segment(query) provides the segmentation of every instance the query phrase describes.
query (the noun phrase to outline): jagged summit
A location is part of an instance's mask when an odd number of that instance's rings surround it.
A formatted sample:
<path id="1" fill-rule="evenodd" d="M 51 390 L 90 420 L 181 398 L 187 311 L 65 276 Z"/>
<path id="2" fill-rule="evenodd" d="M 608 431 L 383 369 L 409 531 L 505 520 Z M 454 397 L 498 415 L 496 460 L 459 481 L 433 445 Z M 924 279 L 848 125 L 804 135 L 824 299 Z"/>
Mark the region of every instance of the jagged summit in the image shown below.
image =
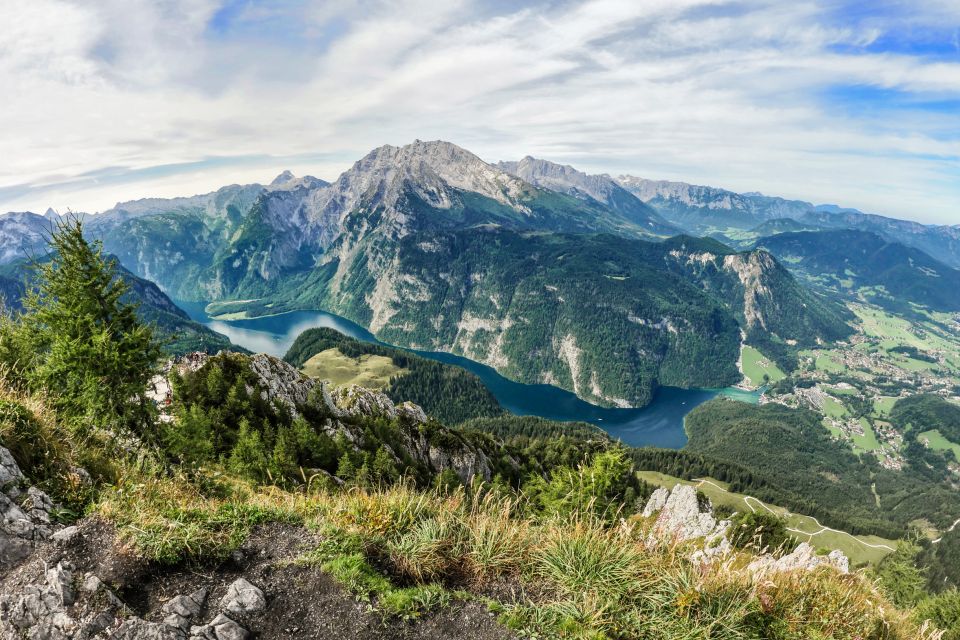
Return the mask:
<path id="1" fill-rule="evenodd" d="M 295 179 L 295 175 L 289 170 L 285 170 L 278 175 L 274 179 L 269 185 L 269 186 L 273 187 L 282 185 L 291 181 Z"/>
<path id="2" fill-rule="evenodd" d="M 440 206 L 449 206 L 448 200 L 437 182 L 439 180 L 456 189 L 478 193 L 512 207 L 528 188 L 523 181 L 484 161 L 474 154 L 452 143 L 438 140 L 425 142 L 418 140 L 410 144 L 400 147 L 385 145 L 373 150 L 358 162 L 344 175 L 351 179 L 362 175 L 367 181 L 380 179 L 388 188 L 397 184 L 397 177 L 417 186 L 421 194 Z"/>

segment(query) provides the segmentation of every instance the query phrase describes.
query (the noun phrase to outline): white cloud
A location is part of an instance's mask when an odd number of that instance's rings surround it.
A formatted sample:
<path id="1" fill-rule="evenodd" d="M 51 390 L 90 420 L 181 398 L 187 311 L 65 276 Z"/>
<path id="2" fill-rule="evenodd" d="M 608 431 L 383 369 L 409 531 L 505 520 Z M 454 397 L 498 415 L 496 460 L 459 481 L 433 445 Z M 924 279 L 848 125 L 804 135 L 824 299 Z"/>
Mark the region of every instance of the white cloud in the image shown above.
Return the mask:
<path id="1" fill-rule="evenodd" d="M 373 146 L 434 138 L 450 139 L 492 160 L 532 154 L 573 163 L 590 170 L 633 173 L 832 202 L 909 217 L 960 223 L 957 162 L 960 157 L 960 124 L 948 113 L 867 109 L 826 99 L 829 88 L 868 86 L 922 97 L 960 99 L 960 61 L 869 50 L 900 18 L 840 20 L 814 0 L 787 3 L 770 0 L 574 0 L 491 13 L 489 7 L 465 0 L 441 3 L 418 0 L 246 3 L 235 18 L 241 29 L 212 33 L 210 22 L 220 7 L 213 0 L 9 0 L 0 3 L 0 35 L 0 128 L 0 210 L 70 206 L 75 210 L 102 209 L 129 197 L 193 193 L 231 182 L 268 180 L 285 162 L 328 179 Z M 910 24 L 936 25 L 959 17 L 949 0 L 935 0 L 910 14 Z M 117 174 L 104 185 L 75 177 L 107 167 L 143 168 L 188 162 L 179 172 Z M 210 156 L 260 159 L 195 164 Z M 258 23 L 271 24 L 270 37 L 251 37 Z"/>

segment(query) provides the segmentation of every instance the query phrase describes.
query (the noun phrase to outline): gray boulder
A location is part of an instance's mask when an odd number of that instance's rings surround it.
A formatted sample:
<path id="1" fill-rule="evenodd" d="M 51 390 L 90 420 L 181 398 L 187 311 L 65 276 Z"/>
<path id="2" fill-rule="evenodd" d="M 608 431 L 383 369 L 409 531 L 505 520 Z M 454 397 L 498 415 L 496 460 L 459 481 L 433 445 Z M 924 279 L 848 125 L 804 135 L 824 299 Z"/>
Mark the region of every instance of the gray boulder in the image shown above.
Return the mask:
<path id="1" fill-rule="evenodd" d="M 240 616 L 260 613 L 265 609 L 267 604 L 266 599 L 262 591 L 244 578 L 239 578 L 230 585 L 226 593 L 220 602 L 220 608 L 225 612 Z"/>
<path id="2" fill-rule="evenodd" d="M 223 614 L 220 614 L 212 620 L 208 625 L 196 626 L 191 629 L 190 640 L 246 640 L 250 635 L 249 631 L 235 621 Z"/>

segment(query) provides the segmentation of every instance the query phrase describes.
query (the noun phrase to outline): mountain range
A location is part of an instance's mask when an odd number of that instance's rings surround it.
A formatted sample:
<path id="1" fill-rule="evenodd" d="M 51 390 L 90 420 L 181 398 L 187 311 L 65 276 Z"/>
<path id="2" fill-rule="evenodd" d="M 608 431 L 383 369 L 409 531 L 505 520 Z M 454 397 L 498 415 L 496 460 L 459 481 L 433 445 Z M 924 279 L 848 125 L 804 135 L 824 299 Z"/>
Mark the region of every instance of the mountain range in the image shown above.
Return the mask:
<path id="1" fill-rule="evenodd" d="M 898 308 L 908 306 L 904 302 L 912 302 L 938 311 L 960 311 L 960 271 L 933 258 L 919 249 L 888 240 L 873 232 L 848 229 L 786 232 L 759 239 L 755 245 L 768 250 L 793 269 L 817 283 L 848 292 L 861 292 L 866 288 L 872 288 L 868 295 L 872 300 L 885 306 L 894 305 Z"/>
<path id="2" fill-rule="evenodd" d="M 840 304 L 798 282 L 787 266 L 806 278 L 808 265 L 778 261 L 774 234 L 741 252 L 703 235 L 755 230 L 753 236 L 841 225 L 884 227 L 878 237 L 891 246 L 933 247 L 947 266 L 960 261 L 952 240 L 960 231 L 952 227 L 931 227 L 778 198 L 621 176 L 589 175 L 571 167 L 533 158 L 491 164 L 451 143 L 418 141 L 402 147 L 382 146 L 366 155 L 331 183 L 285 172 L 268 185 L 231 185 L 209 194 L 186 198 L 137 200 L 86 218 L 85 229 L 137 277 L 152 281 L 174 300 L 210 302 L 209 311 L 225 318 L 268 314 L 297 309 L 325 309 L 353 319 L 390 344 L 460 354 L 485 363 L 517 381 L 556 384 L 594 403 L 638 407 L 650 401 L 658 385 L 721 386 L 739 380 L 736 364 L 743 339 L 789 370 L 798 349 L 848 336 L 850 315 Z M 0 216 L 1 263 L 39 249 L 53 214 L 22 213 Z"/>

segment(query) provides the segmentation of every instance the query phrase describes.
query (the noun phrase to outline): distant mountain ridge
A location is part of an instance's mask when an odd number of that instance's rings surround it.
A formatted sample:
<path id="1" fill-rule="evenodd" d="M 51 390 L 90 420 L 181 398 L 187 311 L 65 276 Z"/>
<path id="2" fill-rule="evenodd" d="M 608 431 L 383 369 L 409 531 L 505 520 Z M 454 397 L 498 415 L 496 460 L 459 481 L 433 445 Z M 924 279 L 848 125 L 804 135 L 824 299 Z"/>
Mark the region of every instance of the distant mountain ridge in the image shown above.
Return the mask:
<path id="1" fill-rule="evenodd" d="M 658 234 L 665 235 L 675 235 L 682 230 L 670 224 L 651 207 L 645 204 L 607 175 L 588 175 L 568 165 L 562 165 L 527 156 L 516 162 L 498 162 L 498 167 L 537 186 L 566 194 L 584 200 L 592 200 L 603 204 L 623 214 L 628 218 Z"/>
<path id="2" fill-rule="evenodd" d="M 789 232 L 759 239 L 754 245 L 768 250 L 779 258 L 789 263 L 792 269 L 803 272 L 842 290 L 855 291 L 861 287 L 881 287 L 874 296 L 874 300 L 886 306 L 890 304 L 903 305 L 906 300 L 940 311 L 960 311 L 960 271 L 933 258 L 919 249 L 887 240 L 874 232 L 842 229 L 836 230 Z"/>
<path id="3" fill-rule="evenodd" d="M 619 184 L 655 209 L 668 221 L 693 233 L 704 235 L 722 233 L 727 229 L 752 230 L 761 225 L 781 219 L 790 219 L 807 227 L 834 229 L 852 229 L 876 233 L 890 240 L 923 250 L 936 259 L 956 268 L 960 268 L 960 225 L 930 225 L 861 212 L 857 210 L 830 205 L 816 205 L 810 202 L 763 195 L 758 193 L 737 193 L 724 189 L 678 182 L 650 180 L 622 174 L 616 179 Z"/>

